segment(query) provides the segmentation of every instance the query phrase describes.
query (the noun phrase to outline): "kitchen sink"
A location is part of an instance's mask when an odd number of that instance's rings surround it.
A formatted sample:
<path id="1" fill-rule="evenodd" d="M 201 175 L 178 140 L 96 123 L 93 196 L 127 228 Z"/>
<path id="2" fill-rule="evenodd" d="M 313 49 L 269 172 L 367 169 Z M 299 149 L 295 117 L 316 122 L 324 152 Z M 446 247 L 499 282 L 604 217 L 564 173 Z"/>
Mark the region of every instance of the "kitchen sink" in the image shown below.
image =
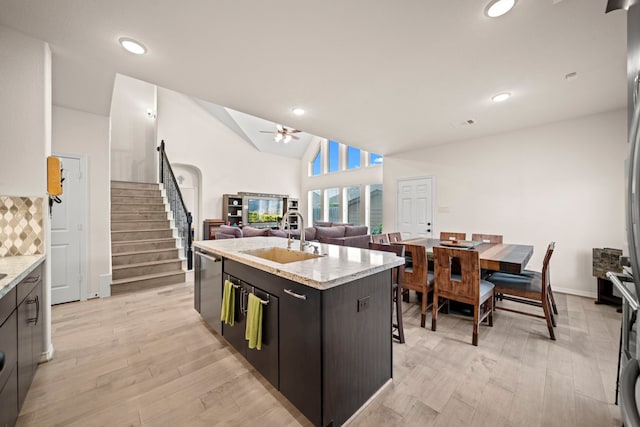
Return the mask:
<path id="1" fill-rule="evenodd" d="M 307 260 L 321 257 L 322 255 L 303 252 L 298 250 L 294 250 L 277 247 L 272 247 L 268 248 L 265 248 L 243 251 L 243 253 L 265 259 L 271 261 L 283 264 Z"/>

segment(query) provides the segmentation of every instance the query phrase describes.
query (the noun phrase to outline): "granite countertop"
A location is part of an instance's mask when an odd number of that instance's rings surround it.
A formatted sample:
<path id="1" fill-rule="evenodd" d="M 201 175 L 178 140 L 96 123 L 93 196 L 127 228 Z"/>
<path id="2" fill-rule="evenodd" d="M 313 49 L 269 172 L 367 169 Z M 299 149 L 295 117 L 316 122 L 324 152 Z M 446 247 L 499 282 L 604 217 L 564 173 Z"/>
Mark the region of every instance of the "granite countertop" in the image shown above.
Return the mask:
<path id="1" fill-rule="evenodd" d="M 45 255 L 39 255 L 14 256 L 4 257 L 0 257 L 0 272 L 8 275 L 0 280 L 0 299 L 12 289 L 23 279 L 30 273 L 40 264 L 44 261 Z"/>
<path id="2" fill-rule="evenodd" d="M 206 251 L 247 265 L 266 272 L 321 290 L 327 289 L 404 264 L 404 259 L 396 256 L 394 253 L 311 242 L 313 246 L 318 246 L 321 257 L 317 258 L 283 264 L 248 254 L 243 251 L 274 247 L 287 248 L 287 239 L 279 237 L 260 237 L 198 241 L 194 242 L 194 246 Z M 298 252 L 300 242 L 296 240 L 292 244 L 292 249 Z M 313 248 L 306 247 L 304 252 L 313 253 Z"/>

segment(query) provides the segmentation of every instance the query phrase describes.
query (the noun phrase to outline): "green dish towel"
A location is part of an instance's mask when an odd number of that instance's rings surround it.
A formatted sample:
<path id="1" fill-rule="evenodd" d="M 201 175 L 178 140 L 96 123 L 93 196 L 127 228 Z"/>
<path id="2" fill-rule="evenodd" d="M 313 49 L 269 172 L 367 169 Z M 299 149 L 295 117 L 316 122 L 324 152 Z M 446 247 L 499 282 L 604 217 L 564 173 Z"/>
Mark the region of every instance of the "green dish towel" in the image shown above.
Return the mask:
<path id="1" fill-rule="evenodd" d="M 245 337 L 249 342 L 249 348 L 260 350 L 262 342 L 262 328 L 263 306 L 260 299 L 255 294 L 249 293 L 247 313 Z"/>
<path id="2" fill-rule="evenodd" d="M 221 311 L 221 321 L 233 327 L 234 322 L 235 312 L 235 289 L 232 282 L 228 280 L 225 280 L 224 285 L 222 304 Z"/>

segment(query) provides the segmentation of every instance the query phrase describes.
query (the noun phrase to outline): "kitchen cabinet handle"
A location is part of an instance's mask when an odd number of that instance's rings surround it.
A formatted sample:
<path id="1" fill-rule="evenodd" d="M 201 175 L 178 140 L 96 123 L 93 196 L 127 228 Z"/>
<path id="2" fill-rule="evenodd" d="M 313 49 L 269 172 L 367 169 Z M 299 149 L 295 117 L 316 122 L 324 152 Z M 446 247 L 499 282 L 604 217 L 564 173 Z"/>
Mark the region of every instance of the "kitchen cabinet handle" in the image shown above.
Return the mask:
<path id="1" fill-rule="evenodd" d="M 39 318 L 39 312 L 40 306 L 39 302 L 39 298 L 36 294 L 35 298 L 26 301 L 26 304 L 36 304 L 36 317 L 31 318 L 27 319 L 28 324 L 29 323 L 33 323 L 37 325 Z"/>
<path id="2" fill-rule="evenodd" d="M 299 294 L 289 289 L 284 289 L 284 291 L 285 293 L 298 299 L 305 300 L 307 299 L 306 295 L 302 294 Z"/>
<path id="3" fill-rule="evenodd" d="M 221 262 L 221 258 L 215 258 L 211 256 L 204 254 L 205 253 L 196 252 L 196 255 L 200 256 L 204 258 L 206 258 L 214 262 Z"/>
<path id="4" fill-rule="evenodd" d="M 25 279 L 22 283 L 30 284 L 35 283 L 36 283 L 41 280 L 40 279 L 41 276 L 39 275 L 35 277 L 29 277 Z"/>
<path id="5" fill-rule="evenodd" d="M 4 370 L 5 362 L 6 358 L 5 353 L 0 351 L 0 373 Z"/>

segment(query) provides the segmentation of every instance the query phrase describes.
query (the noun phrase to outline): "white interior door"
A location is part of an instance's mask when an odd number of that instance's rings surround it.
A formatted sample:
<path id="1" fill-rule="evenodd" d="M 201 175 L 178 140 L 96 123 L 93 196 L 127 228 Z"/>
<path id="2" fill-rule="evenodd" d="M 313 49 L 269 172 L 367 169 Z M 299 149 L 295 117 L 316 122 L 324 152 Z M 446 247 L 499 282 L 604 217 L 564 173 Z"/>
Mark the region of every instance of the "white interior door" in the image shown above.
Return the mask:
<path id="1" fill-rule="evenodd" d="M 63 194 L 59 196 L 63 203 L 54 203 L 52 209 L 51 228 L 51 303 L 56 304 L 80 300 L 82 279 L 81 272 L 81 235 L 83 227 L 82 193 L 80 159 L 58 156 L 61 160 L 63 171 Z"/>
<path id="2" fill-rule="evenodd" d="M 193 220 L 192 226 L 195 232 L 195 239 L 198 240 L 202 239 L 201 233 L 202 229 L 200 225 L 199 204 L 200 180 L 198 170 L 194 167 L 190 165 L 178 164 L 173 164 L 172 168 L 182 194 L 183 200 L 188 211 L 191 212 Z"/>
<path id="3" fill-rule="evenodd" d="M 422 237 L 431 237 L 433 228 L 433 179 L 432 177 L 401 180 L 398 181 L 398 189 L 397 198 L 398 202 L 397 219 L 397 230 L 401 232 L 403 239 Z"/>

